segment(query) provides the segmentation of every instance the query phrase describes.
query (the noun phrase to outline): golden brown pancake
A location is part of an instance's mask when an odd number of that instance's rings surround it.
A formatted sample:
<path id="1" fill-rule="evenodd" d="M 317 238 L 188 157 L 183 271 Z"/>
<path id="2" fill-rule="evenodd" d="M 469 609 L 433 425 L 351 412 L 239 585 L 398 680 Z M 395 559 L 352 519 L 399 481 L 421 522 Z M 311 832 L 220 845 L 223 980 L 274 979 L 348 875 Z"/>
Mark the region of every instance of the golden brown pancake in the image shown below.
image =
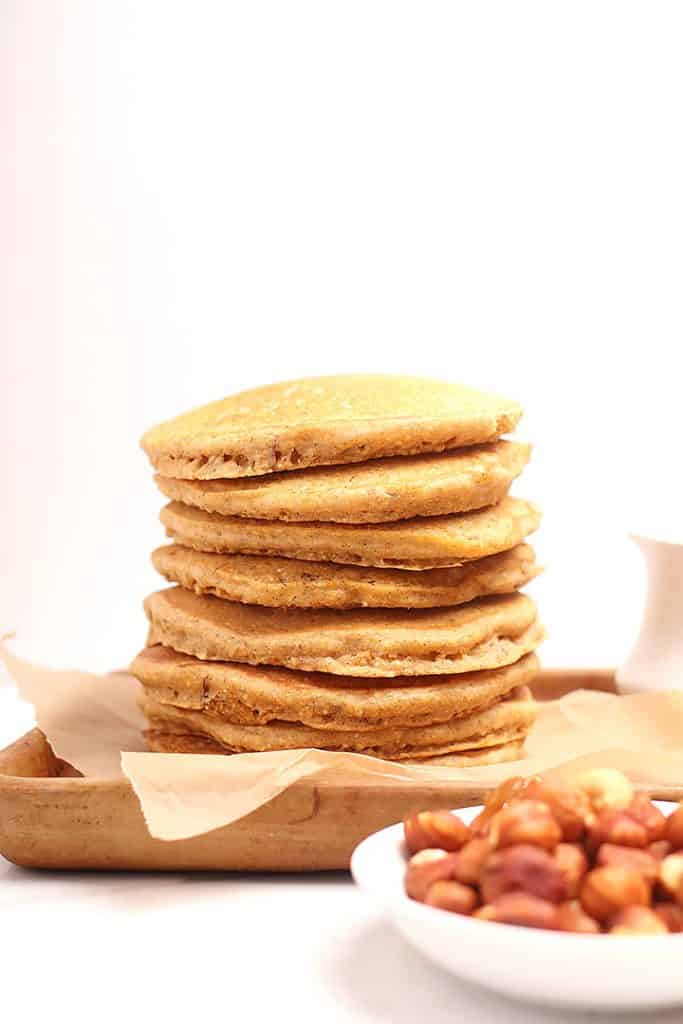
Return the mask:
<path id="1" fill-rule="evenodd" d="M 395 727 L 371 730 L 353 731 L 318 730 L 302 724 L 286 722 L 273 722 L 263 725 L 238 725 L 198 712 L 157 703 L 143 692 L 139 703 L 150 724 L 150 730 L 167 734 L 196 735 L 210 739 L 232 753 L 311 748 L 356 752 L 399 760 L 437 756 L 463 750 L 481 749 L 523 739 L 533 724 L 536 716 L 535 702 L 527 688 L 520 688 L 491 707 L 466 717 L 419 727 Z"/>
<path id="2" fill-rule="evenodd" d="M 465 768 L 491 765 L 519 760 L 524 757 L 524 738 L 496 746 L 472 750 L 464 750 L 459 752 L 428 758 L 405 759 L 402 763 L 406 765 L 413 765 L 425 767 L 448 768 Z"/>
<path id="3" fill-rule="evenodd" d="M 520 739 L 491 747 L 471 750 L 462 750 L 456 753 L 424 758 L 405 758 L 402 764 L 429 767 L 465 768 L 517 761 L 523 756 L 524 740 Z M 222 745 L 205 737 L 191 734 L 168 733 L 155 729 L 145 730 L 145 737 L 150 750 L 155 752 L 221 755 L 229 755 L 233 753 Z"/>
<path id="4" fill-rule="evenodd" d="M 279 383 L 233 395 L 174 418 L 147 431 L 141 443 L 154 467 L 165 476 L 189 479 L 213 479 L 243 477 L 320 465 L 345 464 L 388 456 L 435 452 L 493 440 L 514 429 L 522 414 L 516 402 L 459 385 L 431 379 L 378 375 L 350 375 L 312 378 Z"/>
<path id="5" fill-rule="evenodd" d="M 415 726 L 431 724 L 471 714 L 490 705 L 517 687 L 530 684 L 540 669 L 536 654 L 528 654 L 513 664 L 497 669 L 452 675 L 380 679 L 344 677 L 265 666 L 254 666 L 231 662 L 206 662 L 157 644 L 143 650 L 132 663 L 130 671 L 143 685 L 148 696 L 158 703 L 198 711 L 243 725 L 264 724 L 274 720 L 299 722 L 318 729 L 370 729 L 389 726 Z"/>
<path id="6" fill-rule="evenodd" d="M 486 557 L 512 548 L 537 529 L 540 522 L 540 512 L 532 503 L 507 496 L 497 506 L 458 515 L 418 518 L 383 524 L 294 523 L 226 517 L 174 502 L 162 509 L 160 517 L 168 535 L 182 545 L 209 552 L 278 556 L 304 560 L 416 570 L 453 566 L 463 562 Z"/>
<path id="7" fill-rule="evenodd" d="M 331 563 L 262 556 L 231 555 L 197 551 L 180 545 L 168 545 L 153 551 L 152 560 L 155 567 L 168 581 L 200 594 L 209 594 L 225 600 L 275 607 L 330 608 L 377 607 L 397 607 L 412 608 L 457 605 L 490 594 L 510 593 L 524 586 L 540 572 L 532 547 L 522 544 L 508 551 L 456 567 L 418 572 L 398 569 L 364 568 Z"/>
<path id="8" fill-rule="evenodd" d="M 388 522 L 420 516 L 434 516 L 463 512 L 496 504 L 504 498 L 512 482 L 528 462 L 531 450 L 529 445 L 501 441 L 442 453 L 392 458 L 351 465 L 313 468 L 294 473 L 288 472 L 242 480 L 185 480 L 158 475 L 154 478 L 161 491 L 171 500 L 228 516 L 287 521 L 358 523 Z"/>
<path id="9" fill-rule="evenodd" d="M 151 627 L 151 643 L 160 643 L 204 660 L 235 661 L 367 677 L 426 675 L 439 675 L 494 668 L 513 663 L 539 645 L 543 635 L 532 599 L 521 594 L 487 597 L 453 608 L 405 610 L 395 609 L 313 610 L 249 606 L 193 593 L 177 586 L 150 595 L 144 605 Z"/>

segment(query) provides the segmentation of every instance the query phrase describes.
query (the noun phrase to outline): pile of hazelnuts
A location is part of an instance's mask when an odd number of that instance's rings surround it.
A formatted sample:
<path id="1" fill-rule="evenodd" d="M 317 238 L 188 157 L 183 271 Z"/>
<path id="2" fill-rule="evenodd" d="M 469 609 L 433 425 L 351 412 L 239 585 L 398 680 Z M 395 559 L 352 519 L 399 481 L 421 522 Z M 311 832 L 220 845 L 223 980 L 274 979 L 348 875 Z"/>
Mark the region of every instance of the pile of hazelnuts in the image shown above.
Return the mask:
<path id="1" fill-rule="evenodd" d="M 667 818 L 645 794 L 635 793 L 629 780 L 619 771 L 608 769 L 584 773 L 573 786 L 551 785 L 538 778 L 508 780 L 489 797 L 482 811 L 468 827 L 451 811 L 425 811 L 404 822 L 405 843 L 409 857 L 404 881 L 407 896 L 436 908 L 493 922 L 583 934 L 650 935 L 683 931 L 683 802 Z"/>

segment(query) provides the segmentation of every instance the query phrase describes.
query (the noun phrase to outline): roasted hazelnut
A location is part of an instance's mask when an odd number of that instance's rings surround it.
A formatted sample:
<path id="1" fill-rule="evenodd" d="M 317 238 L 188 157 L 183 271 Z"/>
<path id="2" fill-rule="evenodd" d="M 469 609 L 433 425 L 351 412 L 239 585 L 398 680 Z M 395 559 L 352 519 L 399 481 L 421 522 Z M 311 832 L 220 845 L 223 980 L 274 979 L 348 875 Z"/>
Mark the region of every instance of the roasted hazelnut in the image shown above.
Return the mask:
<path id="1" fill-rule="evenodd" d="M 683 803 L 668 817 L 665 830 L 664 837 L 671 845 L 672 850 L 676 851 L 683 848 Z"/>
<path id="2" fill-rule="evenodd" d="M 567 887 L 564 875 L 553 856 L 540 847 L 527 844 L 519 844 L 491 853 L 483 869 L 480 883 L 483 902 L 489 904 L 493 903 L 504 893 L 514 891 L 522 891 L 551 902 L 557 903 L 567 898 Z"/>
<path id="3" fill-rule="evenodd" d="M 676 903 L 670 902 L 660 902 L 653 907 L 654 911 L 657 915 L 665 924 L 669 932 L 674 933 L 680 933 L 683 929 L 683 908 Z"/>
<path id="4" fill-rule="evenodd" d="M 581 934 L 654 935 L 683 932 L 683 801 L 668 819 L 644 793 L 635 794 L 630 782 L 620 771 L 600 770 L 581 775 L 578 789 L 549 784 L 540 778 L 508 780 L 488 796 L 483 812 L 467 827 L 457 815 L 445 810 L 419 812 L 404 823 L 405 843 L 410 855 L 404 876 L 407 896 L 436 908 L 488 921 Z"/>
<path id="5" fill-rule="evenodd" d="M 559 905 L 557 909 L 557 928 L 562 931 L 577 933 L 591 934 L 600 933 L 600 928 L 598 924 L 594 919 L 587 915 L 578 902 L 573 901 L 565 903 Z"/>
<path id="6" fill-rule="evenodd" d="M 424 902 L 428 905 L 451 912 L 468 916 L 479 904 L 478 894 L 473 888 L 451 880 L 436 881 L 429 887 Z"/>
<path id="7" fill-rule="evenodd" d="M 683 905 L 683 853 L 674 853 L 664 858 L 659 864 L 659 873 L 658 880 L 660 884 L 678 903 Z"/>
<path id="8" fill-rule="evenodd" d="M 640 873 L 630 868 L 615 866 L 606 866 L 593 869 L 585 877 L 580 888 L 580 900 L 582 907 L 587 914 L 600 922 L 606 922 L 620 910 L 627 906 L 648 904 L 651 888 Z"/>
<path id="9" fill-rule="evenodd" d="M 617 912 L 611 923 L 610 934 L 615 935 L 632 935 L 665 934 L 669 931 L 663 920 L 652 910 L 648 907 L 642 906 L 628 906 Z"/>
<path id="10" fill-rule="evenodd" d="M 416 901 L 423 901 L 429 888 L 434 882 L 453 878 L 457 855 L 438 849 L 428 849 L 417 852 L 408 862 L 405 879 L 405 887 L 407 895 Z"/>
<path id="11" fill-rule="evenodd" d="M 404 832 L 406 845 L 410 855 L 424 849 L 433 848 L 442 849 L 450 852 L 459 850 L 470 837 L 469 829 L 458 816 L 446 810 L 422 812 L 406 820 L 404 824 Z"/>
<path id="12" fill-rule="evenodd" d="M 670 842 L 664 839 L 665 840 L 659 840 L 648 845 L 647 850 L 656 860 L 661 861 L 672 852 L 672 846 Z"/>
<path id="13" fill-rule="evenodd" d="M 594 850 L 603 843 L 640 848 L 646 847 L 649 841 L 648 833 L 644 826 L 633 819 L 624 811 L 607 809 L 598 813 L 596 818 L 589 828 L 588 833 L 589 845 Z"/>
<path id="14" fill-rule="evenodd" d="M 535 928 L 548 929 L 558 929 L 557 908 L 555 904 L 527 893 L 517 892 L 510 892 L 502 895 L 494 903 L 488 904 L 475 911 L 472 916 L 484 920 Z"/>
<path id="15" fill-rule="evenodd" d="M 483 867 L 491 851 L 487 838 L 475 838 L 466 843 L 458 853 L 455 868 L 454 876 L 457 881 L 467 885 L 479 885 Z"/>
<path id="16" fill-rule="evenodd" d="M 636 794 L 626 810 L 627 815 L 644 827 L 648 835 L 648 842 L 655 842 L 664 838 L 667 827 L 667 818 L 652 802 L 645 794 Z"/>
<path id="17" fill-rule="evenodd" d="M 659 869 L 659 861 L 649 851 L 606 843 L 600 846 L 596 859 L 596 866 L 618 866 L 632 869 L 639 872 L 649 883 L 653 883 L 657 880 Z"/>
<path id="18" fill-rule="evenodd" d="M 525 796 L 531 799 L 539 800 L 547 804 L 562 833 L 562 841 L 567 842 L 575 842 L 581 839 L 587 825 L 594 816 L 590 800 L 585 792 L 563 785 L 555 784 L 551 785 L 544 783 L 539 779 L 531 779 L 525 791 Z"/>
<path id="19" fill-rule="evenodd" d="M 578 894 L 580 884 L 588 869 L 588 860 L 581 845 L 570 843 L 560 843 L 556 848 L 553 855 L 555 863 L 563 877 L 565 886 L 565 899 L 574 899 Z"/>
<path id="20" fill-rule="evenodd" d="M 598 812 L 607 808 L 619 810 L 628 807 L 632 800 L 634 795 L 633 787 L 625 775 L 619 771 L 612 769 L 595 769 L 582 774 L 577 781 L 578 788 L 587 794 L 594 810 Z"/>
<path id="21" fill-rule="evenodd" d="M 561 838 L 561 831 L 547 804 L 536 800 L 519 800 L 506 806 L 495 814 L 490 823 L 489 840 L 492 848 L 503 848 L 514 845 L 526 843 L 548 849 L 554 849 Z"/>

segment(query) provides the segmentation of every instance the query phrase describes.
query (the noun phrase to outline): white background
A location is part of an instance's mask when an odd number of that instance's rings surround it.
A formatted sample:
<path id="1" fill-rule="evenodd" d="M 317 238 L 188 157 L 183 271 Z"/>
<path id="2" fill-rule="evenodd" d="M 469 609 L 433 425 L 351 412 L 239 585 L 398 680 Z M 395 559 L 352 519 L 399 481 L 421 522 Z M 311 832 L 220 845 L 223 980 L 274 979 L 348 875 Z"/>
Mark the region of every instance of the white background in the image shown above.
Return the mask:
<path id="1" fill-rule="evenodd" d="M 683 175 L 681 7 L 674 3 L 328 3 L 179 3 L 17 0 L 2 5 L 0 42 L 7 89 L 7 180 L 2 201 L 7 327 L 3 331 L 1 628 L 17 631 L 16 650 L 48 663 L 101 669 L 126 663 L 145 636 L 139 601 L 159 584 L 148 564 L 148 552 L 163 539 L 156 517 L 160 503 L 137 439 L 145 428 L 163 418 L 241 388 L 299 375 L 344 371 L 417 372 L 500 390 L 525 403 L 524 434 L 536 444 L 535 461 L 517 490 L 542 503 L 546 516 L 540 543 L 548 571 L 536 590 L 550 634 L 546 663 L 615 663 L 629 648 L 640 607 L 641 569 L 624 531 L 644 511 L 659 515 L 680 491 Z"/>
<path id="2" fill-rule="evenodd" d="M 411 372 L 450 378 L 509 394 L 526 405 L 523 434 L 535 443 L 535 458 L 517 491 L 542 503 L 546 517 L 538 544 L 548 572 L 534 589 L 550 634 L 544 653 L 547 664 L 613 664 L 626 656 L 642 604 L 643 569 L 625 531 L 645 519 L 681 532 L 680 379 L 683 250 L 682 7 L 667 2 L 327 2 L 162 2 L 114 0 L 6 0 L 0 6 L 0 63 L 3 79 L 0 233 L 2 276 L 0 631 L 16 631 L 14 650 L 50 664 L 102 669 L 125 664 L 143 643 L 142 597 L 159 585 L 147 563 L 150 549 L 163 540 L 156 516 L 161 504 L 137 441 L 143 430 L 158 420 L 239 389 L 283 378 L 347 371 Z M 368 1020 L 403 1020 L 392 1003 L 366 1008 Z"/>

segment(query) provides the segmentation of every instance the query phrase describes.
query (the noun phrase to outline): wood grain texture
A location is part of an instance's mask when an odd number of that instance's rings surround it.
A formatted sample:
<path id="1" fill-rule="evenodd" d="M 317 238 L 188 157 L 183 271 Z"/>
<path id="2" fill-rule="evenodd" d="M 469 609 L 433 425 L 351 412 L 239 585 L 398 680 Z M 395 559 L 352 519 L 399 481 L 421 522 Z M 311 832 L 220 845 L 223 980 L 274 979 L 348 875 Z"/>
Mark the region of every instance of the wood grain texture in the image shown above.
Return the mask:
<path id="1" fill-rule="evenodd" d="M 137 799 L 127 779 L 108 780 L 74 777 L 75 769 L 56 758 L 43 733 L 35 729 L 0 753 L 0 853 L 15 864 L 36 868 L 120 870 L 177 870 L 312 871 L 346 869 L 353 849 L 365 836 L 420 810 L 448 806 L 459 807 L 481 803 L 483 790 L 451 784 L 406 785 L 392 780 L 362 782 L 356 778 L 350 786 L 341 775 L 303 779 L 243 819 L 209 833 L 186 840 L 167 842 L 150 837 Z M 535 689 L 540 700 L 558 696 L 578 687 L 614 691 L 613 672 L 550 671 L 543 672 Z"/>
<path id="2" fill-rule="evenodd" d="M 418 810 L 450 804 L 463 806 L 480 802 L 481 791 L 463 793 L 457 786 L 399 786 L 389 782 L 355 783 L 351 788 L 341 780 L 302 780 L 246 817 L 226 827 L 186 840 L 163 842 L 149 836 L 137 798 L 127 780 L 45 777 L 45 764 L 59 765 L 42 733 L 36 729 L 2 754 L 2 771 L 12 770 L 15 747 L 24 776 L 6 775 L 0 779 L 0 852 L 15 864 L 32 867 L 77 869 L 311 871 L 346 868 L 354 846 L 365 836 Z M 28 778 L 26 772 L 31 762 L 43 775 Z"/>

